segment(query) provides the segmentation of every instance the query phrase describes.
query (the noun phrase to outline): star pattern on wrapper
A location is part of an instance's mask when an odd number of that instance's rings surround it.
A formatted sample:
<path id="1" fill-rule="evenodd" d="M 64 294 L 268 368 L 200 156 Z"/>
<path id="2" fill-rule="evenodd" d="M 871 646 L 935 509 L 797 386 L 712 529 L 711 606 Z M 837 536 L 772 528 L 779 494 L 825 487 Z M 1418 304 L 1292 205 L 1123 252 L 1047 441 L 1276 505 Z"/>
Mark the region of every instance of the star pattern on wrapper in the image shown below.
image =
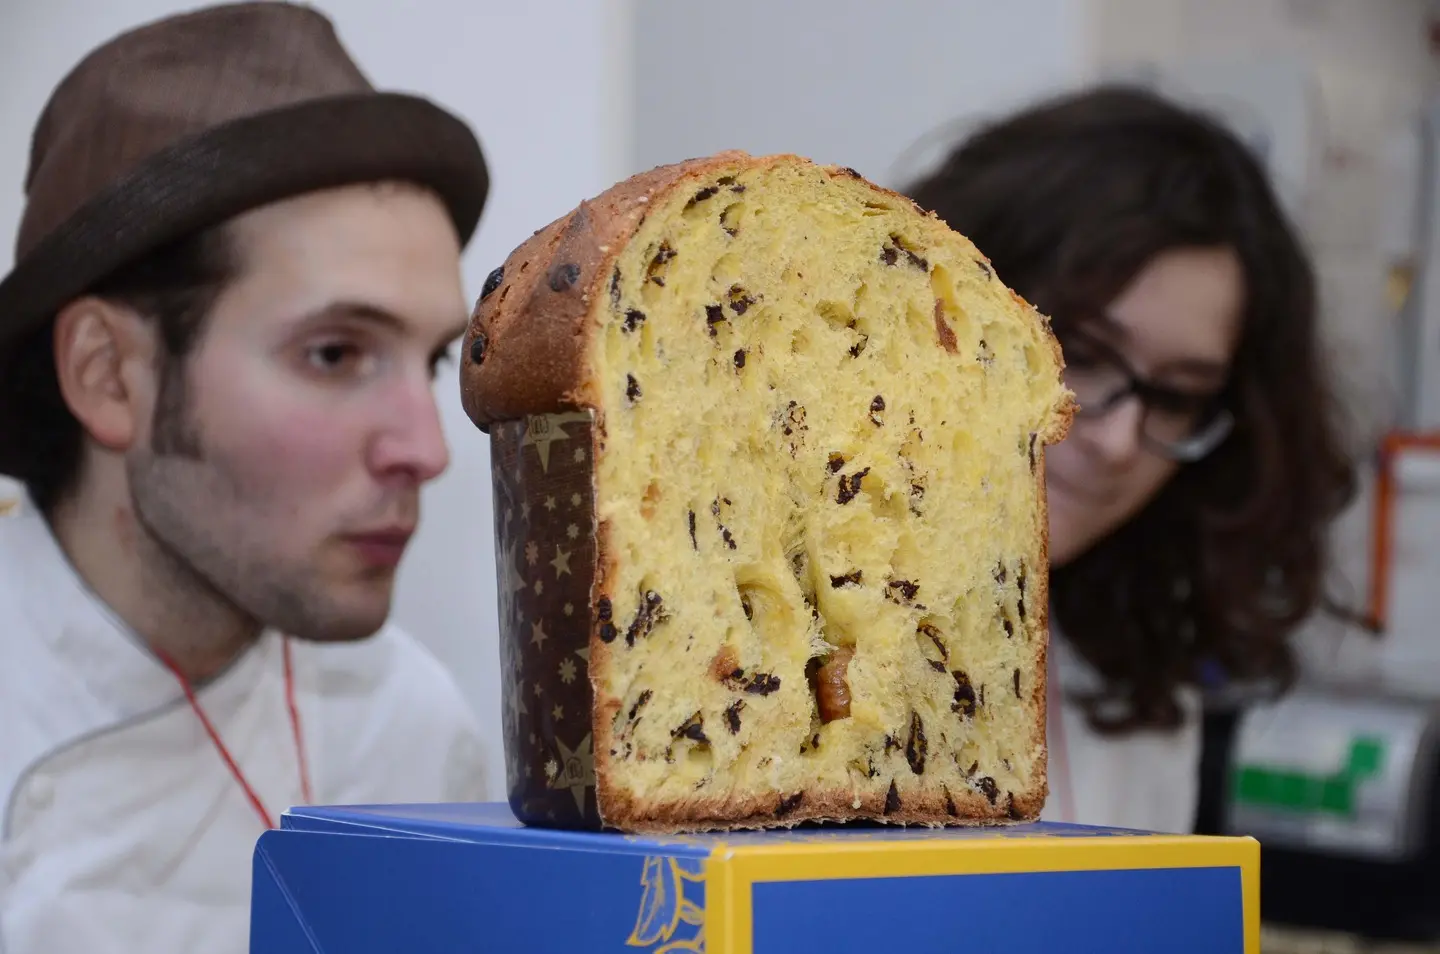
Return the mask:
<path id="1" fill-rule="evenodd" d="M 502 671 L 506 680 L 502 688 L 502 719 L 505 737 L 509 739 L 516 738 L 521 731 L 522 717 L 527 714 L 522 687 L 520 683 L 519 648 L 508 640 L 501 640 L 501 659 Z M 518 777 L 522 770 L 522 757 L 516 746 L 505 745 L 506 772 L 512 778 Z"/>
<path id="2" fill-rule="evenodd" d="M 519 562 L 516 542 L 512 540 L 505 549 L 500 559 L 500 568 L 502 576 L 499 592 L 500 610 L 502 621 L 518 620 L 521 614 L 521 608 L 515 594 L 526 587 L 523 571 L 519 566 Z"/>
<path id="3" fill-rule="evenodd" d="M 590 412 L 569 412 L 504 423 L 492 431 L 497 529 L 496 545 L 501 607 L 502 672 L 508 683 L 502 697 L 510 797 L 529 816 L 573 823 L 571 799 L 580 817 L 594 821 L 594 766 L 590 684 L 586 672 L 590 639 L 588 609 L 591 605 L 595 566 L 592 506 L 593 476 L 588 467 L 594 423 Z M 526 706 L 531 691 L 537 701 Z"/>
<path id="4" fill-rule="evenodd" d="M 536 415 L 526 418 L 525 431 L 520 447 L 534 447 L 538 454 L 542 471 L 548 474 L 551 448 L 553 444 L 565 442 L 571 439 L 554 415 Z"/>
<path id="5" fill-rule="evenodd" d="M 549 782 L 551 787 L 557 789 L 569 789 L 575 799 L 577 807 L 583 813 L 586 790 L 595 788 L 595 779 L 591 735 L 587 734 L 573 749 L 557 738 L 558 758 L 561 768 L 556 778 Z"/>

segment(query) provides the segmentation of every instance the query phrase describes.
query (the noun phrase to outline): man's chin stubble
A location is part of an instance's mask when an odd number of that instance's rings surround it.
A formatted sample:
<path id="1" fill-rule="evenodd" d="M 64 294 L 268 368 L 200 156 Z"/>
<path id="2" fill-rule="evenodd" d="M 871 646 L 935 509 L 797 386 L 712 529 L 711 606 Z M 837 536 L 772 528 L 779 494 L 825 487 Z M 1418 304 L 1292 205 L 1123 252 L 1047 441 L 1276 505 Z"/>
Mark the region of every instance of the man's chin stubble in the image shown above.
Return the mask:
<path id="1" fill-rule="evenodd" d="M 132 470 L 131 503 L 143 536 L 146 561 L 159 598 L 190 616 L 220 624 L 226 616 L 235 621 L 225 629 L 247 628 L 256 636 L 267 627 L 300 639 L 323 642 L 358 640 L 379 627 L 340 608 L 324 584 L 315 579 L 316 569 L 281 568 L 258 548 L 246 548 L 242 530 L 229 531 L 215 526 L 201 527 L 192 512 L 222 512 L 234 502 L 198 499 L 225 495 L 192 493 L 200 474 L 177 472 L 172 468 L 204 467 L 194 460 L 153 460 Z M 242 556 L 249 549 L 252 557 Z"/>

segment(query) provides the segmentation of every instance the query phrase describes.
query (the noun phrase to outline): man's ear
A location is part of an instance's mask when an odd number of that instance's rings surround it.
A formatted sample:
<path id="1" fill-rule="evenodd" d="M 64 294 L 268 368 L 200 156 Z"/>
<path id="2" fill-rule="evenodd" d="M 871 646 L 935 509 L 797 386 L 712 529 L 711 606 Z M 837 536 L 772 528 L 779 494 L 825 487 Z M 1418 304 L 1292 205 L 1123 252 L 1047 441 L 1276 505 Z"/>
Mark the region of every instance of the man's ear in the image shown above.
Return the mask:
<path id="1" fill-rule="evenodd" d="M 87 296 L 71 301 L 58 312 L 54 328 L 54 346 L 57 376 L 64 400 L 91 438 L 103 447 L 116 452 L 125 452 L 138 437 L 155 401 L 155 336 L 146 323 L 130 310 L 99 298 Z"/>

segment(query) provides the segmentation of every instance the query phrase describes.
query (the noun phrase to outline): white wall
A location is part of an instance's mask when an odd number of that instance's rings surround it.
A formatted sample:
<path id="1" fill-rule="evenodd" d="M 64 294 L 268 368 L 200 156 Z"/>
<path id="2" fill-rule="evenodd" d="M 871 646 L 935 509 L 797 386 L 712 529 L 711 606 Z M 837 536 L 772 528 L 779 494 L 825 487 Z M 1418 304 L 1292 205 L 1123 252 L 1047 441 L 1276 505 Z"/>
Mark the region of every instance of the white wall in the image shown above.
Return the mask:
<path id="1" fill-rule="evenodd" d="M 492 194 L 477 235 L 464 258 L 465 279 L 472 300 L 490 269 L 531 232 L 626 172 L 621 60 L 625 44 L 622 0 L 512 3 L 495 0 L 323 0 L 316 5 L 333 18 L 342 39 L 376 85 L 400 88 L 430 96 L 471 122 L 482 140 L 492 172 Z M 498 655 L 488 443 L 461 411 L 453 369 L 436 384 L 454 457 L 451 470 L 426 493 L 423 523 L 401 575 L 395 616 L 450 665 L 489 731 L 490 797 L 504 798 L 504 777 L 499 735 Z M 56 82 L 87 50 L 132 25 L 201 4 L 158 0 L 0 0 L 0 231 L 6 249 L 0 259 L 7 272 L 23 200 L 21 188 L 33 124 Z"/>
<path id="2" fill-rule="evenodd" d="M 1080 79 L 1088 65 L 1087 0 L 895 0 L 881 5 L 865 0 L 730 0 L 723 4 L 636 0 L 635 135 L 637 165 L 643 168 L 732 148 L 756 153 L 795 152 L 823 162 L 850 166 L 884 185 L 899 185 L 899 157 L 921 137 L 958 118 L 977 118 L 1000 112 L 1028 97 Z"/>

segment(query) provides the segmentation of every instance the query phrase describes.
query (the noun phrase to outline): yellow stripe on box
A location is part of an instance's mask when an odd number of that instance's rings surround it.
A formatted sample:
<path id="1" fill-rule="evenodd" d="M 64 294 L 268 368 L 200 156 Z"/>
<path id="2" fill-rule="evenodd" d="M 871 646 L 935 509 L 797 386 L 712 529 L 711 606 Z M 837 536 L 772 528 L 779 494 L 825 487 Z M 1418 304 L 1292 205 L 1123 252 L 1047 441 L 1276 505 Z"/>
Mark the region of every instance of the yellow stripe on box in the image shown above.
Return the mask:
<path id="1" fill-rule="evenodd" d="M 1100 839 L 1040 838 L 1003 838 L 992 841 L 876 842 L 785 844 L 762 846 L 717 845 L 706 864 L 706 931 L 708 954 L 752 954 L 752 889 L 755 883 L 863 878 L 932 877 L 1045 872 L 1227 867 L 1240 869 L 1245 954 L 1260 954 L 1259 880 L 1260 845 L 1250 837 L 1116 836 Z"/>

